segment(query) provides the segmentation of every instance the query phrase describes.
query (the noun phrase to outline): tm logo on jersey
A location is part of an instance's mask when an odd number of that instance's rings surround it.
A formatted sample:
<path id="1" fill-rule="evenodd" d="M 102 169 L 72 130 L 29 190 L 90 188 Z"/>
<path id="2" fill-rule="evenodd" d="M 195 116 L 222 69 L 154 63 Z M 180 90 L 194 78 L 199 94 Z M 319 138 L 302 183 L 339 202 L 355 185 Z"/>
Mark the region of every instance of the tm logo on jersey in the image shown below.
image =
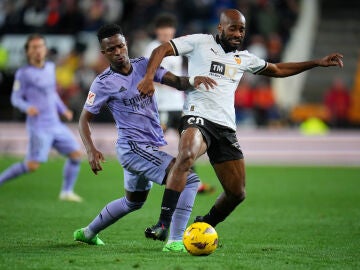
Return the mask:
<path id="1" fill-rule="evenodd" d="M 231 79 L 232 80 L 233 80 L 237 72 L 236 68 L 219 62 L 212 61 L 211 63 L 210 70 L 210 74 L 217 77 L 221 77 L 221 75 Z"/>

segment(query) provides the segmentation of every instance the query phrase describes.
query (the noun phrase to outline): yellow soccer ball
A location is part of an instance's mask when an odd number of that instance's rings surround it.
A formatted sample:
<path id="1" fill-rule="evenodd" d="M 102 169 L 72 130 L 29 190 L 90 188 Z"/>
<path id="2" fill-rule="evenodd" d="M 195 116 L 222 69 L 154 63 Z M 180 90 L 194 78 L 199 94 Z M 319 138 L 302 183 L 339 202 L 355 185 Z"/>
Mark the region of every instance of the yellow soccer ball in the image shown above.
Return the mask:
<path id="1" fill-rule="evenodd" d="M 200 256 L 204 255 L 208 255 L 214 252 L 218 246 L 218 235 L 216 231 L 212 226 L 207 223 L 203 222 L 195 222 L 188 227 L 185 231 L 183 237 L 183 242 L 186 249 L 191 255 Z"/>

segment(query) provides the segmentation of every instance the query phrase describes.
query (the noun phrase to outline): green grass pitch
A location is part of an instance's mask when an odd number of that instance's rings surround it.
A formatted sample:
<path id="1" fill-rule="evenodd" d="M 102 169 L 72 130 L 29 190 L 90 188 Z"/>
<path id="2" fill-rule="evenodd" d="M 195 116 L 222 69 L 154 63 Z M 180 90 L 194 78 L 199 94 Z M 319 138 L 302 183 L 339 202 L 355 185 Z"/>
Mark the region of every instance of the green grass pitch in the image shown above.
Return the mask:
<path id="1" fill-rule="evenodd" d="M 146 226 L 153 224 L 158 218 L 163 187 L 154 186 L 144 207 L 140 210 L 130 214 L 101 233 L 101 239 L 107 244 L 102 247 L 90 246 L 73 241 L 72 234 L 74 230 L 87 224 L 103 207 L 106 203 L 123 195 L 122 171 L 116 160 L 108 160 L 104 165 L 104 170 L 97 176 L 92 175 L 86 160 L 83 164 L 76 190 L 86 200 L 80 204 L 57 201 L 61 183 L 63 159 L 51 159 L 48 163 L 42 165 L 38 171 L 15 180 L 0 187 L 0 269 L 158 269 L 189 270 L 224 269 L 360 269 L 360 168 L 332 167 L 247 166 L 247 198 L 243 204 L 237 208 L 229 218 L 217 227 L 221 246 L 212 255 L 205 257 L 196 257 L 186 254 L 170 254 L 161 252 L 162 242 L 146 239 L 143 232 Z M 196 167 L 202 179 L 216 186 L 217 190 L 214 194 L 197 196 L 191 220 L 197 215 L 206 213 L 220 192 L 221 188 L 210 165 L 200 164 Z M 3 156 L 0 160 L 0 172 L 18 159 Z"/>

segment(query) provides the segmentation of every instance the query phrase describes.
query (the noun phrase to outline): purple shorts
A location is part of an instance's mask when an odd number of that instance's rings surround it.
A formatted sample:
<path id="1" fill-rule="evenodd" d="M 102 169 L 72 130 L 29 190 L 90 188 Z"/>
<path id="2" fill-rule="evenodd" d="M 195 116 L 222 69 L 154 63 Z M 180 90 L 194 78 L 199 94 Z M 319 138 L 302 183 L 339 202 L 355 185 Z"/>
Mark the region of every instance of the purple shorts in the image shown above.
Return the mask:
<path id="1" fill-rule="evenodd" d="M 152 182 L 156 183 L 160 185 L 162 184 L 166 175 L 166 170 L 170 163 L 174 158 L 174 157 L 160 150 L 155 146 L 141 144 L 131 141 L 117 144 L 117 153 L 120 164 L 123 166 L 124 172 L 124 188 L 128 191 L 132 192 L 137 191 L 145 191 L 151 189 L 152 185 Z"/>

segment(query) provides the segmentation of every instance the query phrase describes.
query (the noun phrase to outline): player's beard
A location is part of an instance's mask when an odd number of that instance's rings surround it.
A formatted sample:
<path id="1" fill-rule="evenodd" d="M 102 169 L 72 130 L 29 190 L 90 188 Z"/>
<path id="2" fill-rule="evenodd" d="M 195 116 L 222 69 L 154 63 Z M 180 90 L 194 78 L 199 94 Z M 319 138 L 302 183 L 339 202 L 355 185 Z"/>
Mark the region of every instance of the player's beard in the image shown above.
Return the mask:
<path id="1" fill-rule="evenodd" d="M 237 39 L 241 42 L 237 45 L 233 45 L 228 41 L 235 38 L 230 38 L 226 37 L 225 33 L 226 32 L 222 31 L 220 36 L 220 40 L 223 46 L 224 46 L 224 50 L 227 52 L 236 50 L 240 50 L 243 40 L 241 39 Z"/>

